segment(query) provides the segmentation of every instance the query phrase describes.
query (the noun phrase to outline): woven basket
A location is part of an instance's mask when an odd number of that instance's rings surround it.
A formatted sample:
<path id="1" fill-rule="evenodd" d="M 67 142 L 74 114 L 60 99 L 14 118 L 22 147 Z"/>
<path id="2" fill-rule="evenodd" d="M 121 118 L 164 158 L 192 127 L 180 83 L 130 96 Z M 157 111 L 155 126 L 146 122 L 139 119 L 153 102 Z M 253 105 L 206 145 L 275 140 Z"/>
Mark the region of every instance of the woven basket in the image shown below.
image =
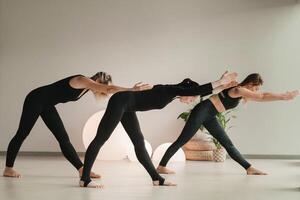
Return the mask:
<path id="1" fill-rule="evenodd" d="M 192 139 L 183 146 L 184 150 L 201 151 L 211 151 L 216 148 L 213 142 L 207 142 L 199 140 Z"/>
<path id="2" fill-rule="evenodd" d="M 221 149 L 217 149 L 213 150 L 213 160 L 216 162 L 224 162 L 226 159 L 227 152 L 226 151 L 224 148 L 219 148 Z"/>
<path id="3" fill-rule="evenodd" d="M 185 150 L 184 152 L 186 156 L 187 161 L 188 160 L 199 161 L 212 161 L 213 159 L 213 151 L 199 151 Z"/>

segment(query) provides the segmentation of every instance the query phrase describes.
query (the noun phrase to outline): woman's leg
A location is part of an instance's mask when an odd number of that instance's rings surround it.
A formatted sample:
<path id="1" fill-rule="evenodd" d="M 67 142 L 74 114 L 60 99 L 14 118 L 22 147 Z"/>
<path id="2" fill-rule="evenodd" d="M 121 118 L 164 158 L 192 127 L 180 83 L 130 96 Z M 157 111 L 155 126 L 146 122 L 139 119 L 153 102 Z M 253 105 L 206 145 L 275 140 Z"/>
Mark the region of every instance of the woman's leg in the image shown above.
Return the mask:
<path id="1" fill-rule="evenodd" d="M 69 139 L 68 135 L 66 131 L 62 121 L 55 107 L 54 106 L 50 106 L 46 108 L 45 108 L 41 114 L 41 117 L 46 125 L 53 134 L 59 143 L 61 149 L 63 154 L 70 163 L 78 170 L 83 166 L 83 164 L 77 154 Z"/>
<path id="2" fill-rule="evenodd" d="M 208 118 L 211 116 L 211 112 L 210 107 L 208 103 L 210 103 L 207 101 L 203 101 L 205 102 L 200 103 L 194 107 L 180 135 L 176 141 L 168 148 L 160 162 L 159 166 L 157 169 L 159 173 L 175 173 L 171 171 L 166 169 L 165 167 L 170 159 L 178 150 L 180 148 L 192 138 L 198 130 L 203 122 Z"/>
<path id="3" fill-rule="evenodd" d="M 78 156 L 76 151 L 71 143 L 62 121 L 55 107 L 56 106 L 47 106 L 49 107 L 45 108 L 41 114 L 41 118 L 42 118 L 46 125 L 53 134 L 59 143 L 61 149 L 63 154 L 66 158 L 66 159 L 79 171 L 80 177 L 82 172 L 83 166 L 83 164 Z M 91 177 L 94 178 L 100 178 L 100 175 L 94 174 L 96 173 L 91 173 Z"/>
<path id="4" fill-rule="evenodd" d="M 97 133 L 95 137 L 88 147 L 85 156 L 83 172 L 81 179 L 80 186 L 87 187 L 88 185 L 92 187 L 98 187 L 89 185 L 90 181 L 91 183 L 90 174 L 91 170 L 96 158 L 98 153 L 100 149 L 103 145 L 108 139 L 120 121 L 123 115 L 124 111 L 126 107 L 128 98 L 127 99 L 126 93 L 119 95 L 119 93 L 115 93 L 110 99 L 105 113 L 98 127 Z"/>
<path id="5" fill-rule="evenodd" d="M 251 165 L 252 164 L 248 163 L 236 148 L 228 136 L 225 131 L 221 126 L 216 118 L 217 117 L 215 117 L 210 120 L 204 122 L 203 124 L 205 128 L 209 131 L 212 136 L 220 142 L 220 143 L 226 150 L 232 159 L 239 163 L 241 166 L 247 170 Z"/>
<path id="6" fill-rule="evenodd" d="M 14 170 L 13 169 L 14 163 L 17 155 L 22 144 L 26 138 L 29 134 L 37 120 L 42 110 L 42 105 L 38 102 L 34 100 L 34 98 L 29 95 L 25 99 L 24 103 L 21 117 L 18 129 L 15 135 L 10 142 L 8 146 L 6 158 L 6 168 L 4 171 L 3 175 L 9 177 L 20 177 L 20 174 Z"/>
<path id="7" fill-rule="evenodd" d="M 244 158 L 236 148 L 228 136 L 215 117 L 214 118 L 208 121 L 204 122 L 203 126 L 204 125 L 206 129 L 210 132 L 212 136 L 220 142 L 220 143 L 226 150 L 232 159 L 239 163 L 247 172 L 248 175 L 267 175 L 267 173 L 261 171 L 251 166 L 251 164 L 247 162 Z"/>
<path id="8" fill-rule="evenodd" d="M 138 120 L 135 112 L 125 112 L 122 117 L 121 122 L 124 128 L 128 134 L 134 146 L 135 152 L 137 157 L 139 161 L 144 167 L 147 171 L 151 177 L 154 185 L 166 185 L 170 186 L 175 184 L 165 182 L 165 179 L 159 175 L 155 169 L 155 168 L 145 147 L 144 138 L 140 128 Z"/>

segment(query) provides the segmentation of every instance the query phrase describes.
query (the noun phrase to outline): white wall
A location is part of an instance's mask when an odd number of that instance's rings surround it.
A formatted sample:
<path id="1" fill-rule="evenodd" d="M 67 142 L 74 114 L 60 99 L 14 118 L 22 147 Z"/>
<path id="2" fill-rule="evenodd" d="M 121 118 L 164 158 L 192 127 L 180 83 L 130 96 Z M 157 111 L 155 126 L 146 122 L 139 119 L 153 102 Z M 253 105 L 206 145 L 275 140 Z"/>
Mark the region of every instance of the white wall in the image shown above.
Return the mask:
<path id="1" fill-rule="evenodd" d="M 17 128 L 25 95 L 33 88 L 55 81 L 70 75 L 79 73 L 89 75 L 101 70 L 111 72 L 116 84 L 130 86 L 139 81 L 153 83 L 176 83 L 188 76 L 202 84 L 215 79 L 226 69 L 238 71 L 241 79 L 251 72 L 260 72 L 265 80 L 264 90 L 283 91 L 290 89 L 299 88 L 300 38 L 300 5 L 294 0 L 184 0 L 162 0 L 158 1 L 134 0 L 87 0 L 0 0 L 0 128 L 1 135 L 0 151 L 6 151 L 7 145 Z M 292 102 L 279 102 L 266 104 L 252 103 L 238 111 L 238 119 L 234 121 L 235 128 L 228 134 L 244 154 L 273 154 L 300 155 L 299 138 L 299 99 Z M 155 147 L 160 143 L 174 140 L 181 130 L 183 123 L 176 119 L 177 115 L 189 107 L 174 101 L 162 111 L 152 111 L 138 114 L 144 135 Z M 78 151 L 84 151 L 81 136 L 82 127 L 90 115 L 97 111 L 97 106 L 91 94 L 76 103 L 61 104 L 57 106 L 74 145 Z M 58 144 L 40 119 L 22 147 L 22 151 L 59 151 Z"/>

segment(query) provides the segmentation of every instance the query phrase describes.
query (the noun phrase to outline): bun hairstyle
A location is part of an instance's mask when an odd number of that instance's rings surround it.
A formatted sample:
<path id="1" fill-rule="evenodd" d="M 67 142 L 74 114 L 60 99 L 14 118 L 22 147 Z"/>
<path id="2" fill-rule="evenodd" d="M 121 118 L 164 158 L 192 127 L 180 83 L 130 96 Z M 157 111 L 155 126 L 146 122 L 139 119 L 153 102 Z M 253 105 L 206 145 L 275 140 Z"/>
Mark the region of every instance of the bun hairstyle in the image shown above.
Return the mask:
<path id="1" fill-rule="evenodd" d="M 259 75 L 261 74 L 255 73 L 251 73 L 253 74 L 249 74 L 239 85 L 240 86 L 244 86 L 250 84 L 255 86 L 262 85 L 263 85 L 263 80 L 261 76 Z"/>
<path id="2" fill-rule="evenodd" d="M 177 85 L 185 88 L 194 87 L 196 87 L 200 85 L 196 82 L 195 82 L 188 78 L 185 79 L 180 83 Z"/>
<path id="3" fill-rule="evenodd" d="M 110 75 L 105 72 L 97 72 L 96 74 L 91 77 L 91 79 L 100 83 L 108 85 L 112 83 L 112 79 L 111 75 Z"/>

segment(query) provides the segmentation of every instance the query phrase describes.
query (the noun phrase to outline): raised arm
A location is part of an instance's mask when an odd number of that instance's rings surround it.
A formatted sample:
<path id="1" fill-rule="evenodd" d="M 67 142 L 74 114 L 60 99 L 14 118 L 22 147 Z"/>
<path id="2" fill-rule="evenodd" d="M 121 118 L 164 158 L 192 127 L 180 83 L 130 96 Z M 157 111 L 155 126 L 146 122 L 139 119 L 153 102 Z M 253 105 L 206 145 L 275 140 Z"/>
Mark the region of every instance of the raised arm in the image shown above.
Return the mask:
<path id="1" fill-rule="evenodd" d="M 238 88 L 234 89 L 230 95 L 233 97 L 241 97 L 248 101 L 266 102 L 271 101 L 290 100 L 294 99 L 295 97 L 299 95 L 299 91 L 297 90 L 292 91 L 290 92 L 280 93 L 262 92 L 254 92 L 248 89 L 241 87 L 236 87 Z"/>
<path id="2" fill-rule="evenodd" d="M 72 87 L 80 89 L 81 88 L 85 88 L 90 90 L 94 92 L 108 94 L 113 94 L 117 92 L 124 91 L 137 91 L 149 89 L 152 87 L 148 84 L 144 84 L 140 83 L 135 84 L 134 87 L 130 88 L 127 88 L 114 85 L 108 85 L 99 83 L 91 79 L 84 76 L 77 76 L 70 81 L 70 83 Z"/>

